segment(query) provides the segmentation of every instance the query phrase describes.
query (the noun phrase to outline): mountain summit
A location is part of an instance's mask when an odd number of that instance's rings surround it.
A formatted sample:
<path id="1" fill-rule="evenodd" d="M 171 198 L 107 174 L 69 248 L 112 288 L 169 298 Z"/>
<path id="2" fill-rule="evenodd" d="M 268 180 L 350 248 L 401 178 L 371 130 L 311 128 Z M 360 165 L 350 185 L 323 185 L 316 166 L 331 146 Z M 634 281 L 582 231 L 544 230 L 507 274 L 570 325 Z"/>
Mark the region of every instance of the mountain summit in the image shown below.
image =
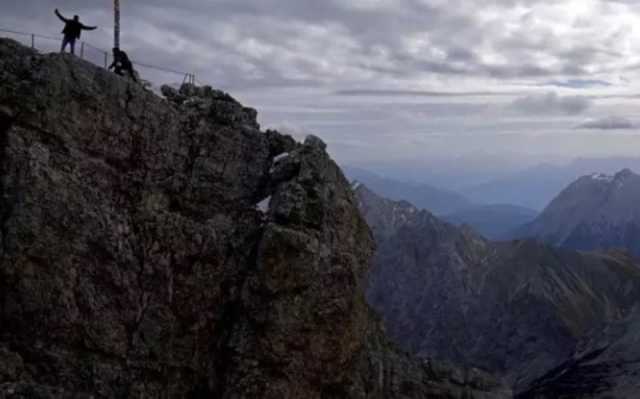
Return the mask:
<path id="1" fill-rule="evenodd" d="M 374 247 L 370 231 L 360 214 L 351 187 L 318 138 L 310 135 L 303 144 L 274 131 L 260 132 L 255 112 L 213 88 L 184 85 L 180 90 L 164 89 L 164 99 L 111 73 L 69 55 L 43 55 L 9 40 L 0 41 L 0 398 L 264 398 L 268 399 L 507 398 L 512 394 L 484 372 L 413 359 L 392 348 L 364 299 L 364 279 Z"/>
<path id="2" fill-rule="evenodd" d="M 625 249 L 640 257 L 640 176 L 627 168 L 614 175 L 594 174 L 580 178 L 560 193 L 534 221 L 520 230 L 517 235 L 523 237 L 533 237 L 552 244 L 580 250 L 592 250 Z"/>

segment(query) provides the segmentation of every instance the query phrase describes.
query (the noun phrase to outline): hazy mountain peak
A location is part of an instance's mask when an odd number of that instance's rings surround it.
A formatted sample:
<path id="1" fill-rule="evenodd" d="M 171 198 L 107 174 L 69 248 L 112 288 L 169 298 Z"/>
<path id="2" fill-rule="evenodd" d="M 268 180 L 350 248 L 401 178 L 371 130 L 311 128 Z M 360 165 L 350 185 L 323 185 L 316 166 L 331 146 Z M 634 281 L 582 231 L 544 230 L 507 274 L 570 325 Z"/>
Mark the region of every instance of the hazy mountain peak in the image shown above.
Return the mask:
<path id="1" fill-rule="evenodd" d="M 577 180 L 594 180 L 600 182 L 606 183 L 610 183 L 614 182 L 621 183 L 628 179 L 636 177 L 640 177 L 640 176 L 636 175 L 632 170 L 627 168 L 622 170 L 615 174 L 611 175 L 600 173 L 594 173 L 590 176 L 586 176 L 582 179 Z"/>
<path id="2" fill-rule="evenodd" d="M 625 248 L 637 255 L 640 254 L 640 176 L 629 169 L 625 169 L 612 176 L 598 173 L 582 177 L 570 185 L 558 195 L 536 220 L 521 230 L 518 236 L 535 237 L 551 244 L 583 250 L 593 250 L 619 248 Z"/>
<path id="3" fill-rule="evenodd" d="M 639 175 L 635 174 L 632 170 L 627 168 L 619 172 L 615 175 L 615 179 L 619 181 L 625 180 L 630 178 L 639 177 L 640 177 Z"/>
<path id="4" fill-rule="evenodd" d="M 600 173 L 595 173 L 590 176 L 590 178 L 593 180 L 604 182 L 610 182 L 614 180 L 614 176 L 604 174 Z"/>

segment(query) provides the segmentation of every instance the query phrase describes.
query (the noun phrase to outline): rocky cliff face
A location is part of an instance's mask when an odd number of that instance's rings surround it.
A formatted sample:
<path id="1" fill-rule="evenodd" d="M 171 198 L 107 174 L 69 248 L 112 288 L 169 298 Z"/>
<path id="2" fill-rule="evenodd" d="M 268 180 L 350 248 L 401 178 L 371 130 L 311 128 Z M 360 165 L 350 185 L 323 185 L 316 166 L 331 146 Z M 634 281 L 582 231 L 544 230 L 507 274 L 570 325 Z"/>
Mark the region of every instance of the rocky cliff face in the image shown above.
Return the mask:
<path id="1" fill-rule="evenodd" d="M 623 325 L 640 303 L 640 267 L 622 253 L 584 254 L 555 248 L 531 241 L 491 243 L 467 229 L 460 229 L 441 221 L 426 211 L 419 211 L 408 203 L 385 200 L 362 186 L 357 189 L 359 205 L 374 233 L 378 246 L 370 276 L 369 301 L 382 315 L 391 336 L 409 352 L 472 367 L 478 367 L 502 376 L 518 391 L 536 398 L 558 398 L 560 392 L 570 392 L 566 398 L 595 398 L 600 397 L 627 398 L 609 389 L 591 390 L 589 368 L 576 369 L 572 391 L 556 389 L 567 376 L 561 372 L 582 358 L 606 347 L 597 338 L 613 325 Z M 618 342 L 617 350 L 607 352 L 607 358 L 598 357 L 600 364 L 610 367 L 610 372 L 600 374 L 599 387 L 611 387 L 619 381 L 629 383 L 637 371 L 637 364 L 620 355 L 626 343 L 628 353 L 636 353 L 637 345 L 630 339 L 610 337 L 609 342 Z"/>
<path id="2" fill-rule="evenodd" d="M 352 190 L 318 138 L 309 137 L 303 145 L 275 132 L 260 132 L 255 111 L 208 87 L 183 86 L 179 91 L 164 88 L 164 99 L 103 70 L 68 55 L 40 55 L 11 41 L 0 40 L 0 345 L 0 397 L 33 398 L 205 398 L 506 398 L 512 395 L 484 373 L 410 359 L 390 346 L 364 300 L 362 283 L 374 248 L 370 231 L 359 214 Z"/>
<path id="3" fill-rule="evenodd" d="M 538 218 L 518 231 L 516 235 L 522 237 L 533 237 L 553 245 L 586 251 L 617 249 L 625 249 L 640 257 L 640 176 L 629 170 L 624 170 L 613 176 L 598 174 L 582 177 L 561 192 L 551 203 Z"/>

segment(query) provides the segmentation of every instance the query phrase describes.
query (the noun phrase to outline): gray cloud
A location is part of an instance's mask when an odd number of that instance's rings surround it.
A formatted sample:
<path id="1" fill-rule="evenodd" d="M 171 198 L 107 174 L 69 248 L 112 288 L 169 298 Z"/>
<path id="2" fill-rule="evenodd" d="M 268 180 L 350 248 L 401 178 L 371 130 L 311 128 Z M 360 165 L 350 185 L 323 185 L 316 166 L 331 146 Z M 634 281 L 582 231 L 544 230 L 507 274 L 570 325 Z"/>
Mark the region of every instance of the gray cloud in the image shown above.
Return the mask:
<path id="1" fill-rule="evenodd" d="M 518 93 L 508 92 L 473 91 L 446 92 L 440 91 L 399 90 L 370 89 L 353 89 L 349 90 L 338 90 L 333 93 L 342 96 L 352 96 L 356 97 L 365 96 L 375 96 L 394 97 L 398 96 L 421 97 L 473 97 L 477 96 L 490 97 L 498 97 L 513 96 Z"/>
<path id="2" fill-rule="evenodd" d="M 122 2 L 122 43 L 133 60 L 197 74 L 198 81 L 226 90 L 246 103 L 259 109 L 263 126 L 295 126 L 300 131 L 317 133 L 330 142 L 333 155 L 346 162 L 365 159 L 375 162 L 441 155 L 461 156 L 490 148 L 504 152 L 548 153 L 548 133 L 557 138 L 553 151 L 571 156 L 608 151 L 627 153 L 633 147 L 621 137 L 591 139 L 574 131 L 574 117 L 593 107 L 602 115 L 618 112 L 633 115 L 640 83 L 640 45 L 633 31 L 640 23 L 638 6 L 632 1 L 532 0 L 494 0 L 490 1 L 448 0 L 185 0 L 139 0 Z M 79 14 L 85 23 L 100 25 L 100 30 L 83 34 L 83 39 L 104 49 L 111 48 L 111 1 L 61 0 L 3 1 L 0 27 L 59 37 L 61 27 L 52 10 L 57 6 L 67 15 Z M 142 69 L 143 77 L 158 82 L 180 82 L 183 76 Z M 55 40 L 47 42 L 46 51 L 52 51 L 60 44 Z M 553 88 L 557 93 L 539 95 L 541 87 Z M 91 60 L 100 63 L 100 53 L 90 53 Z M 504 112 L 505 106 L 520 113 Z"/>
<path id="3" fill-rule="evenodd" d="M 516 111 L 528 114 L 543 115 L 563 114 L 570 115 L 576 115 L 584 112 L 592 105 L 592 101 L 588 98 L 584 96 L 560 96 L 554 92 L 550 92 L 545 94 L 536 94 L 518 98 L 512 102 L 511 107 Z"/>
<path id="4" fill-rule="evenodd" d="M 606 130 L 626 130 L 638 128 L 632 121 L 622 117 L 612 116 L 603 118 L 589 121 L 582 124 L 576 128 L 583 129 Z"/>
<path id="5" fill-rule="evenodd" d="M 570 79 L 562 81 L 556 80 L 542 83 L 540 86 L 551 86 L 567 88 L 576 89 L 584 89 L 598 87 L 608 87 L 612 86 L 612 83 L 603 80 L 591 79 Z"/>
<path id="6" fill-rule="evenodd" d="M 564 80 L 571 88 L 583 82 L 596 82 L 589 77 L 600 63 L 620 57 L 622 53 L 608 44 L 619 31 L 603 34 L 599 41 L 580 40 L 572 33 L 561 39 L 552 19 L 547 23 L 534 12 L 534 6 L 553 8 L 557 1 L 495 1 L 490 4 L 470 6 L 466 0 L 356 0 L 349 2 L 330 0 L 320 2 L 291 0 L 184 0 L 179 3 L 166 0 L 138 0 L 123 4 L 123 31 L 125 44 L 134 58 L 196 72 L 205 79 L 221 83 L 230 88 L 269 86 L 348 85 L 376 82 L 399 85 L 418 80 L 428 81 L 435 76 L 501 80 L 553 78 L 564 74 L 572 77 Z M 68 14 L 79 13 L 89 22 L 104 27 L 101 37 L 87 35 L 87 40 L 95 40 L 108 47 L 110 19 L 110 2 L 101 3 L 81 1 L 24 0 L 3 5 L 2 25 L 17 25 L 51 34 L 58 30 L 52 10 L 57 4 Z"/>

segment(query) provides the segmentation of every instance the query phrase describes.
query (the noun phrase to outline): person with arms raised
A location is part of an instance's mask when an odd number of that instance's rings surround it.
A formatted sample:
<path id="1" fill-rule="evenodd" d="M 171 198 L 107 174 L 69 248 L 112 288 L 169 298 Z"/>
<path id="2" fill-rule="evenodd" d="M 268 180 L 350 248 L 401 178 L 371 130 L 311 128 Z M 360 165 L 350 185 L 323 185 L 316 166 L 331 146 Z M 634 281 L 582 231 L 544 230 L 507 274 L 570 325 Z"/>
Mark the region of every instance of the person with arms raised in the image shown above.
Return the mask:
<path id="1" fill-rule="evenodd" d="M 65 52 L 67 45 L 71 46 L 70 47 L 71 54 L 75 54 L 75 45 L 76 41 L 80 38 L 82 30 L 94 30 L 98 28 L 94 26 L 87 26 L 81 23 L 78 15 L 75 15 L 73 19 L 68 19 L 61 15 L 58 9 L 55 9 L 55 13 L 58 18 L 66 24 L 62 32 L 64 36 L 62 41 L 61 52 Z"/>

